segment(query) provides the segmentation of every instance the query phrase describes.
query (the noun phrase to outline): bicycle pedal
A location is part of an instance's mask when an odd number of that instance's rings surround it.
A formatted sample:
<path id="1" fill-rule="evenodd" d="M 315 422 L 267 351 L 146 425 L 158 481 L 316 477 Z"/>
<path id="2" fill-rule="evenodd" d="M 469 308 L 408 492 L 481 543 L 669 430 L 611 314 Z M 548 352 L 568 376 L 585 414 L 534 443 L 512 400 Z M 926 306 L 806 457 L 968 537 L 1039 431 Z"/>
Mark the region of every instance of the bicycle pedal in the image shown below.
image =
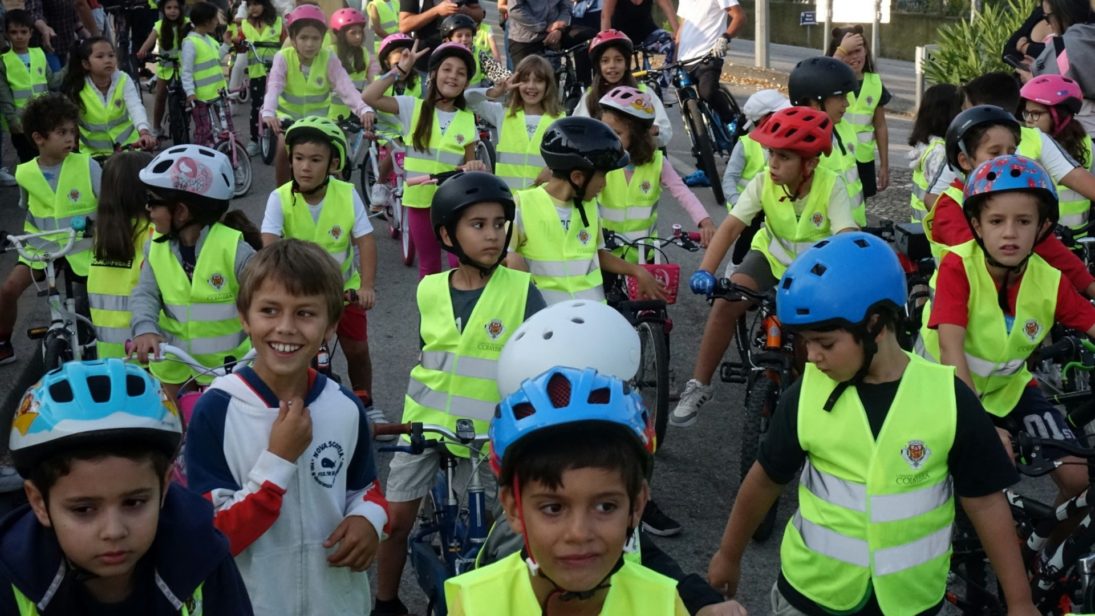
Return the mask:
<path id="1" fill-rule="evenodd" d="M 739 362 L 723 362 L 720 366 L 720 379 L 725 382 L 743 384 L 747 383 L 748 378 L 750 371 L 745 365 Z"/>
<path id="2" fill-rule="evenodd" d="M 27 328 L 27 338 L 34 340 L 41 339 L 45 337 L 49 330 L 48 326 L 38 326 L 38 327 Z"/>

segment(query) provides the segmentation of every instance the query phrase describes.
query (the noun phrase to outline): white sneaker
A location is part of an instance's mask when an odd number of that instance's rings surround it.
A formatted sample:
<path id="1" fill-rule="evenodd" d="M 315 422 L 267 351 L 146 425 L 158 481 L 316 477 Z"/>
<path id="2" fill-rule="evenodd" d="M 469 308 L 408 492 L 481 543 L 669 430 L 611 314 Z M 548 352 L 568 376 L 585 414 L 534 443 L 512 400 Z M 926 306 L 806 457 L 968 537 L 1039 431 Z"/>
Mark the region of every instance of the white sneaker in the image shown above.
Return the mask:
<path id="1" fill-rule="evenodd" d="M 383 411 L 374 406 L 366 409 L 366 414 L 368 419 L 373 425 L 386 424 L 392 423 L 385 416 Z M 398 435 L 392 434 L 390 435 L 374 436 L 374 440 L 380 442 L 390 442 L 397 439 Z"/>
<path id="2" fill-rule="evenodd" d="M 246 146 L 246 151 L 249 156 L 256 156 L 260 154 L 260 147 L 258 143 L 253 141 Z"/>
<path id="3" fill-rule="evenodd" d="M 676 426 L 685 427 L 692 425 L 696 421 L 700 407 L 713 398 L 713 385 L 704 385 L 695 379 L 690 379 L 686 384 L 684 389 L 680 396 L 680 400 L 670 416 L 670 423 Z"/>
<path id="4" fill-rule="evenodd" d="M 370 194 L 370 204 L 373 210 L 376 211 L 386 206 L 389 202 L 390 194 L 388 187 L 378 182 L 372 186 Z"/>
<path id="5" fill-rule="evenodd" d="M 15 177 L 10 173 L 6 167 L 0 169 L 0 187 L 12 187 L 17 186 L 17 182 Z"/>

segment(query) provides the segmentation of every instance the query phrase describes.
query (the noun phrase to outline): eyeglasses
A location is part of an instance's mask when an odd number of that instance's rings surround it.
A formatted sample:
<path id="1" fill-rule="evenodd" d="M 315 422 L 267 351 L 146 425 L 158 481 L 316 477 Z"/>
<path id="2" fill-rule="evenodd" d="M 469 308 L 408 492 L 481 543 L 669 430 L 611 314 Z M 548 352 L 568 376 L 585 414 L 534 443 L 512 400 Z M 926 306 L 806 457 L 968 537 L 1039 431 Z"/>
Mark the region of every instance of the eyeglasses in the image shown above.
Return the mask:
<path id="1" fill-rule="evenodd" d="M 146 197 L 146 209 L 150 210 L 155 207 L 162 207 L 170 205 L 171 202 L 149 193 Z"/>
<path id="2" fill-rule="evenodd" d="M 1042 111 L 1024 110 L 1022 114 L 1023 119 L 1028 122 L 1038 122 L 1043 115 L 1046 115 L 1046 112 Z"/>

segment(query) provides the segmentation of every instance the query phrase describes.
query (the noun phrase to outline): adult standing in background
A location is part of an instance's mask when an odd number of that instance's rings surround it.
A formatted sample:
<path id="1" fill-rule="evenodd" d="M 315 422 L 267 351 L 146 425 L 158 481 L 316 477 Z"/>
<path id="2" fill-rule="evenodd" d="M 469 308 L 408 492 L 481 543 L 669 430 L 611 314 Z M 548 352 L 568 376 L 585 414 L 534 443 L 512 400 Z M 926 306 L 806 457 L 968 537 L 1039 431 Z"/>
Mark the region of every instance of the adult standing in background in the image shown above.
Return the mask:
<path id="1" fill-rule="evenodd" d="M 40 46 L 45 53 L 52 70 L 57 71 L 67 62 L 69 51 L 77 40 L 76 34 L 78 19 L 74 3 L 70 0 L 25 0 L 25 10 L 34 18 L 36 33 L 32 40 L 32 46 Z"/>
<path id="2" fill-rule="evenodd" d="M 676 16 L 676 9 L 670 0 L 657 0 L 657 4 L 665 16 L 672 31 L 671 33 L 661 28 L 654 20 L 652 12 L 655 0 L 603 0 L 600 22 L 600 30 L 615 29 L 622 31 L 631 39 L 637 49 L 642 49 L 650 53 L 666 55 L 665 62 L 672 62 L 675 57 L 675 42 L 679 25 Z"/>
<path id="3" fill-rule="evenodd" d="M 509 54 L 515 66 L 528 55 L 542 54 L 548 49 L 564 49 L 592 39 L 597 31 L 596 27 L 581 26 L 572 23 L 571 0 L 508 0 L 508 44 Z M 576 71 L 579 79 L 584 85 L 588 85 L 591 78 L 591 70 L 587 53 L 575 53 Z"/>
<path id="4" fill-rule="evenodd" d="M 737 0 L 681 0 L 677 14 L 682 20 L 677 31 L 678 60 L 685 61 L 708 56 L 704 61 L 696 63 L 689 68 L 689 74 L 696 82 L 699 95 L 710 104 L 725 125 L 735 119 L 728 103 L 721 96 L 717 96 L 724 55 L 728 51 L 731 40 L 744 26 L 748 18 Z"/>
<path id="5" fill-rule="evenodd" d="M 453 14 L 460 13 L 471 17 L 478 23 L 484 19 L 486 13 L 476 0 L 464 0 L 460 3 L 449 0 L 399 0 L 399 32 L 411 35 L 423 42 L 419 46 L 420 51 L 427 48 L 432 50 L 441 44 L 440 25 L 445 18 Z M 416 64 L 416 68 L 423 73 L 427 71 L 430 54 L 424 54 Z"/>
<path id="6" fill-rule="evenodd" d="M 1018 71 L 1024 83 L 1033 75 L 1048 74 L 1059 74 L 1073 79 L 1078 83 L 1083 93 L 1084 99 L 1080 112 L 1075 116 L 1089 134 L 1095 135 L 1095 13 L 1087 0 L 1043 0 L 1042 4 L 1045 17 L 1054 35 L 1046 40 L 1045 48 L 1032 65 L 1031 72 Z"/>

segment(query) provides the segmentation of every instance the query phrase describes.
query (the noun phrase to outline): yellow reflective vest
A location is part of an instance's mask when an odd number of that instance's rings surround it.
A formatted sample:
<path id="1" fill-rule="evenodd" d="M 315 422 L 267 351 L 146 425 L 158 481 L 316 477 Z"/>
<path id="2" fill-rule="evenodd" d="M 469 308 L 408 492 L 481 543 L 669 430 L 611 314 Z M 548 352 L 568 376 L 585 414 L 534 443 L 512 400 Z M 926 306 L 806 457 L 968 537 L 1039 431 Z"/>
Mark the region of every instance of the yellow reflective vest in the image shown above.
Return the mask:
<path id="1" fill-rule="evenodd" d="M 404 162 L 404 168 L 408 178 L 451 171 L 465 162 L 465 148 L 478 139 L 474 114 L 470 111 L 459 109 L 443 133 L 436 116 L 432 120 L 428 151 L 422 152 L 416 150 L 413 144 L 413 133 L 420 119 L 423 104 L 421 100 L 416 100 L 408 132 L 403 135 L 406 151 Z M 422 184 L 404 187 L 403 205 L 407 207 L 428 208 L 437 189 L 437 184 Z"/>
<path id="2" fill-rule="evenodd" d="M 554 201 L 543 187 L 534 187 L 519 192 L 515 195 L 526 242 L 518 249 L 529 268 L 534 282 L 549 306 L 569 299 L 587 299 L 601 302 L 605 301 L 598 249 L 601 230 L 598 208 L 595 201 L 588 201 L 582 204 L 589 222 L 589 227 L 583 226 L 579 212 L 572 212 L 568 228 L 564 228 Z"/>
<path id="3" fill-rule="evenodd" d="M 311 116 L 327 116 L 333 85 L 329 82 L 328 69 L 331 50 L 326 46 L 322 47 L 311 63 L 307 78 L 302 71 L 300 58 L 295 48 L 288 46 L 276 52 L 284 56 L 286 63 L 286 76 L 284 88 L 279 97 L 276 112 L 280 119 L 296 120 Z"/>
<path id="4" fill-rule="evenodd" d="M 924 170 L 925 165 L 929 157 L 937 151 L 943 151 L 945 140 L 939 137 L 932 137 L 917 161 L 912 173 L 913 187 L 910 199 L 910 205 L 912 209 L 911 222 L 917 223 L 922 222 L 928 211 L 924 199 L 931 187 L 929 184 L 930 178 L 926 177 Z"/>
<path id="5" fill-rule="evenodd" d="M 187 34 L 187 39 L 191 41 L 195 51 L 194 62 L 192 69 L 195 89 L 194 94 L 196 100 L 207 103 L 216 100 L 219 96 L 221 91 L 227 89 L 227 84 L 222 67 L 219 46 L 212 37 L 194 32 Z"/>
<path id="6" fill-rule="evenodd" d="M 197 587 L 197 588 L 189 600 L 181 603 L 178 614 L 181 616 L 201 616 L 203 613 L 203 590 L 204 582 Z M 18 612 L 20 616 L 40 616 L 36 603 L 22 593 L 16 586 L 12 585 L 12 590 Z"/>
<path id="7" fill-rule="evenodd" d="M 156 70 L 157 78 L 165 81 L 171 79 L 178 69 L 177 63 L 180 57 L 182 38 L 182 31 L 189 22 L 187 18 L 183 16 L 182 26 L 173 27 L 173 39 L 171 47 L 164 46 L 163 38 L 159 35 L 162 31 L 163 21 L 162 19 L 156 21 L 154 28 L 158 38 L 157 43 L 159 54 L 164 57 L 157 65 Z M 174 63 L 168 60 L 174 60 Z"/>
<path id="8" fill-rule="evenodd" d="M 309 205 L 302 196 L 293 194 L 292 182 L 283 185 L 277 189 L 284 221 L 283 236 L 313 242 L 325 249 L 340 265 L 345 289 L 356 289 L 360 287 L 360 274 L 354 264 L 354 240 L 352 236 L 354 217 L 353 185 L 330 177 L 318 219 L 313 218 Z"/>
<path id="9" fill-rule="evenodd" d="M 541 115 L 536 129 L 531 136 L 527 133 L 526 116 L 522 108 L 513 113 L 507 109 L 499 131 L 499 140 L 496 146 L 496 163 L 495 174 L 501 179 L 514 191 L 530 187 L 545 166 L 539 150 L 543 135 L 547 127 L 561 116 Z"/>
<path id="10" fill-rule="evenodd" d="M 932 231 L 935 216 L 942 202 L 943 196 L 949 197 L 960 209 L 964 201 L 963 189 L 953 185 L 948 186 L 936 201 L 932 208 L 925 216 L 922 221 L 926 236 L 929 241 L 932 254 L 937 263 L 939 263 L 950 246 L 939 241 L 934 238 Z"/>
<path id="11" fill-rule="evenodd" d="M 626 175 L 627 169 L 617 169 L 605 174 L 606 185 L 598 197 L 600 217 L 604 228 L 623 236 L 631 242 L 649 236 L 656 236 L 657 206 L 661 193 L 661 175 L 663 167 L 663 153 L 656 149 L 652 161 L 632 169 L 630 181 Z M 634 263 L 638 261 L 638 250 L 625 246 L 613 250 L 614 254 Z"/>
<path id="12" fill-rule="evenodd" d="M 24 223 L 24 232 L 28 234 L 70 228 L 75 218 L 81 218 L 94 215 L 98 203 L 93 188 L 90 171 L 90 155 L 72 152 L 67 155 L 62 163 L 56 190 L 52 189 L 41 171 L 37 158 L 17 166 L 15 176 L 19 185 L 27 194 L 28 210 Z M 87 276 L 91 258 L 91 240 L 77 238 L 70 252 L 65 257 L 74 273 L 80 276 Z M 56 237 L 37 238 L 28 242 L 27 247 L 33 254 L 59 251 L 67 241 L 67 232 Z M 45 263 L 27 261 L 21 258 L 21 262 L 34 269 L 45 269 Z"/>
<path id="13" fill-rule="evenodd" d="M 92 256 L 87 283 L 91 318 L 96 330 L 98 359 L 126 357 L 125 343 L 131 336 L 132 315 L 128 305 L 128 300 L 138 282 L 141 268 L 145 258 L 145 246 L 154 231 L 146 222 L 134 235 L 134 257 L 128 261 L 104 261 Z"/>
<path id="14" fill-rule="evenodd" d="M 883 614 L 917 614 L 939 604 L 945 593 L 950 559 L 954 505 L 948 461 L 956 430 L 955 376 L 953 367 L 935 365 L 912 355 L 877 438 L 873 433 L 855 387 L 846 389 L 829 412 L 823 406 L 838 383 L 809 363 L 804 372 L 798 406 L 797 432 L 800 445 L 807 455 L 798 490 L 799 507 L 786 527 L 780 551 L 781 571 L 793 588 L 822 607 L 838 614 L 859 608 L 872 588 Z"/>
<path id="15" fill-rule="evenodd" d="M 114 152 L 115 145 L 123 146 L 135 143 L 138 138 L 138 133 L 129 114 L 124 95 L 124 86 L 130 79 L 127 74 L 119 71 L 117 81 L 110 99 L 104 103 L 97 87 L 88 82 L 79 93 L 83 108 L 80 119 L 80 149 L 94 157 L 111 156 Z"/>
<path id="16" fill-rule="evenodd" d="M 866 226 L 865 205 L 862 183 L 859 176 L 857 164 L 855 158 L 855 134 L 854 129 L 845 119 L 834 126 L 834 139 L 831 153 L 820 157 L 818 167 L 827 169 L 841 176 L 850 195 L 853 207 L 853 218 L 859 226 Z"/>
<path id="17" fill-rule="evenodd" d="M 380 27 L 389 35 L 399 33 L 398 22 L 399 4 L 398 0 L 370 0 L 367 5 L 376 9 Z M 374 34 L 374 54 L 378 54 L 382 38 Z"/>
<path id="18" fill-rule="evenodd" d="M 739 178 L 737 184 L 737 191 L 739 195 L 743 192 L 750 181 L 767 167 L 767 158 L 764 148 L 747 134 L 741 137 L 739 141 L 744 150 L 745 165 Z M 727 202 L 726 206 L 729 212 L 732 209 L 734 204 Z"/>
<path id="19" fill-rule="evenodd" d="M 239 25 L 245 39 L 255 45 L 255 57 L 248 57 L 248 76 L 252 79 L 267 77 L 268 71 L 268 65 L 272 65 L 273 59 L 277 52 L 280 44 L 283 27 L 282 17 L 278 16 L 273 24 L 260 23 L 262 28 L 257 28 L 250 20 L 246 19 Z M 258 46 L 261 42 L 262 46 Z"/>
<path id="20" fill-rule="evenodd" d="M 497 360 L 505 343 L 524 319 L 530 277 L 528 273 L 498 267 L 493 272 L 462 330 L 457 327 L 450 291 L 450 271 L 428 275 L 420 281 L 417 291 L 417 303 L 420 315 L 420 335 L 423 342 L 419 363 L 412 369 L 406 395 L 402 421 L 432 423 L 454 429 L 458 418 L 474 419 L 476 433 L 485 433 L 500 397 L 497 386 Z M 466 448 L 450 448 L 455 455 L 468 457 Z"/>
<path id="21" fill-rule="evenodd" d="M 519 553 L 515 553 L 495 563 L 446 580 L 445 585 L 445 600 L 451 616 L 475 616 L 486 614 L 534 615 L 543 612 L 531 583 L 529 569 Z M 644 567 L 625 558 L 623 564 L 611 577 L 609 589 L 600 612 L 601 616 L 630 616 L 642 614 L 665 616 L 684 616 L 688 614 L 676 590 L 676 581 Z"/>
<path id="22" fill-rule="evenodd" d="M 838 180 L 836 174 L 819 166 L 815 170 L 810 191 L 806 196 L 793 204 L 787 204 L 783 190 L 771 178 L 770 174 L 762 174 L 752 180 L 762 182 L 761 203 L 765 219 L 764 225 L 753 237 L 751 248 L 765 255 L 775 278 L 780 278 L 794 259 L 817 242 L 833 235 L 827 210 L 834 186 Z M 796 213 L 796 206 L 801 203 L 801 213 Z"/>
<path id="23" fill-rule="evenodd" d="M 25 64 L 18 54 L 10 50 L 0 55 L 4 65 L 7 82 L 12 93 L 14 106 L 17 112 L 22 112 L 31 98 L 48 92 L 47 65 L 44 52 L 39 47 L 28 48 L 29 64 Z M 7 129 L 7 123 L 6 119 L 0 120 L 3 128 Z"/>
<path id="24" fill-rule="evenodd" d="M 211 368 L 223 365 L 227 357 L 242 358 L 251 348 L 250 340 L 242 329 L 235 302 L 240 287 L 235 272 L 236 251 L 243 240 L 240 232 L 217 222 L 208 231 L 200 248 L 192 277 L 188 278 L 178 257 L 173 253 L 170 242 L 151 242 L 147 260 L 157 281 L 163 304 L 159 319 L 159 327 L 170 344 L 180 347 L 204 366 Z M 191 377 L 192 369 L 176 362 L 152 362 L 150 371 L 163 383 L 181 383 Z M 210 382 L 209 377 L 199 376 L 199 382 Z"/>
<path id="25" fill-rule="evenodd" d="M 844 119 L 852 125 L 856 134 L 855 157 L 859 163 L 867 163 L 875 160 L 876 141 L 873 120 L 875 112 L 881 100 L 883 89 L 882 81 L 878 73 L 864 72 L 863 81 L 858 93 L 852 91 L 847 94 L 849 105 Z"/>
<path id="26" fill-rule="evenodd" d="M 962 258 L 970 289 L 964 353 L 971 378 L 985 410 L 999 417 L 1007 416 L 1015 407 L 1025 388 L 1031 384 L 1032 376 L 1027 367 L 1027 359 L 1046 337 L 1054 323 L 1061 272 L 1047 263 L 1037 253 L 1030 256 L 1020 283 L 1013 322 L 1009 333 L 1003 311 L 999 305 L 997 287 L 987 269 L 985 253 L 974 240 L 948 249 Z M 921 328 L 921 345 L 917 347 L 929 360 L 938 361 L 940 356 L 938 331 L 927 327 L 927 321 Z"/>
<path id="27" fill-rule="evenodd" d="M 1075 229 L 1078 229 L 1086 225 L 1089 219 L 1091 207 L 1091 201 L 1079 193 L 1059 183 L 1056 188 L 1058 193 L 1060 216 L 1059 224 Z M 1091 166 L 1093 154 L 1092 139 L 1090 135 L 1085 135 L 1083 145 L 1085 149 L 1087 165 Z"/>

